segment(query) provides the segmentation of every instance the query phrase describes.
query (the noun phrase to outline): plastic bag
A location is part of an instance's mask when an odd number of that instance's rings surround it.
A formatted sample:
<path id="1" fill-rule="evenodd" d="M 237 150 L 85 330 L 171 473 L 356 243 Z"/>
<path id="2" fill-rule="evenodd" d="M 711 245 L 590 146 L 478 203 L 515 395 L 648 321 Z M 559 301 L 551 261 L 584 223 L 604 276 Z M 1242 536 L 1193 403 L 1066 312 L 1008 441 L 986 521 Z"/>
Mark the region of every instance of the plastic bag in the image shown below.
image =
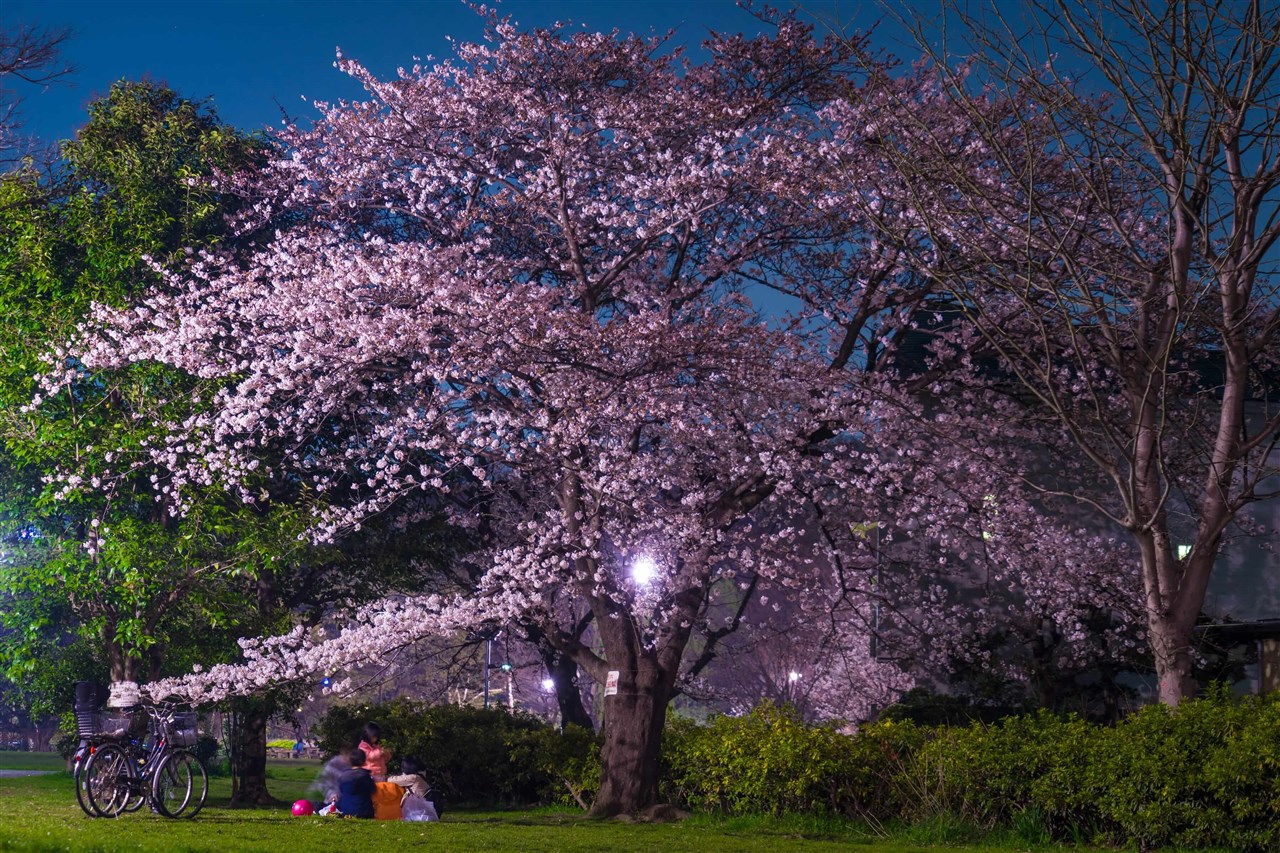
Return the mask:
<path id="1" fill-rule="evenodd" d="M 407 794 L 401 804 L 402 819 L 406 821 L 416 821 L 421 822 L 438 821 L 439 818 L 433 804 L 421 796 L 414 794 Z"/>

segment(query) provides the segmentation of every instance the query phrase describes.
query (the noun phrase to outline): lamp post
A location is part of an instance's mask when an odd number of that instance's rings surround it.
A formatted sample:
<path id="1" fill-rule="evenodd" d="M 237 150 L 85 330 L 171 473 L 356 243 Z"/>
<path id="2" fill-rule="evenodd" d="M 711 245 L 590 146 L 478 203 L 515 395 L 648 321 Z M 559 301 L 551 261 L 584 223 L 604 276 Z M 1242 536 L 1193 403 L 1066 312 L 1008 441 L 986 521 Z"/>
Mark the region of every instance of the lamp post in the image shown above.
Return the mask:
<path id="1" fill-rule="evenodd" d="M 558 725 L 559 723 L 559 704 L 555 695 L 556 687 L 556 682 L 552 677 L 548 676 L 542 680 L 541 685 L 544 692 L 551 695 L 554 709 L 551 714 L 553 722 Z"/>
<path id="2" fill-rule="evenodd" d="M 514 711 L 513 665 L 509 661 L 505 661 L 500 665 L 500 669 L 507 675 L 507 702 L 509 710 Z"/>
<path id="3" fill-rule="evenodd" d="M 483 706 L 486 711 L 489 707 L 490 674 L 492 655 L 492 645 L 500 631 L 485 639 L 485 654 L 484 663 L 483 686 L 484 695 L 483 700 Z"/>
<path id="4" fill-rule="evenodd" d="M 872 635 L 870 645 L 870 653 L 873 661 L 878 660 L 881 623 L 881 598 L 884 592 L 881 588 L 883 569 L 883 553 L 881 541 L 881 525 L 877 522 L 875 526 L 876 569 L 875 580 L 875 593 Z"/>

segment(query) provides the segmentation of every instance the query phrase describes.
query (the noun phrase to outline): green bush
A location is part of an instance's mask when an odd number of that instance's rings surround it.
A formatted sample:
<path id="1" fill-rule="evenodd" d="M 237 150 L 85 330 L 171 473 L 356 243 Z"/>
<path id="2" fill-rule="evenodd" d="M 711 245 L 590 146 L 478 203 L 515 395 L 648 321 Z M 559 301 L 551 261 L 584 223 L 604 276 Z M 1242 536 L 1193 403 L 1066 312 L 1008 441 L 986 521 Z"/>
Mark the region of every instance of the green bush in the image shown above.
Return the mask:
<path id="1" fill-rule="evenodd" d="M 668 798 L 692 809 L 738 815 L 799 813 L 861 815 L 894 808 L 898 793 L 893 784 L 894 768 L 922 739 L 919 728 L 908 722 L 886 722 L 865 728 L 854 738 L 826 726 L 805 726 L 789 709 L 765 703 L 744 717 L 714 716 L 705 727 L 678 718 L 669 725 L 664 740 L 664 792 Z"/>
<path id="2" fill-rule="evenodd" d="M 596 733 L 572 724 L 562 732 L 546 728 L 541 734 L 543 744 L 539 753 L 542 770 L 551 782 L 549 800 L 561 805 L 589 808 L 599 790 L 601 769 L 600 758 L 600 741 Z"/>
<path id="3" fill-rule="evenodd" d="M 558 802 L 589 803 L 598 785 L 598 747 L 592 734 L 576 728 L 562 733 L 532 715 L 509 712 L 504 708 L 482 709 L 451 705 L 430 706 L 401 699 L 381 705 L 334 706 L 314 728 L 319 748 L 329 754 L 358 743 L 366 721 L 379 723 L 384 741 L 391 751 L 393 772 L 405 755 L 416 755 L 427 766 L 427 776 L 450 803 L 511 805 Z"/>
<path id="4" fill-rule="evenodd" d="M 61 731 L 59 731 L 53 742 L 54 750 L 65 760 L 69 762 L 79 745 L 80 740 L 78 736 Z"/>
<path id="5" fill-rule="evenodd" d="M 844 750 L 831 744 L 830 736 L 840 737 L 826 729 L 807 727 L 786 710 L 773 705 L 761 705 L 744 717 L 714 716 L 704 728 L 675 720 L 667 731 L 664 745 L 672 788 L 679 800 L 696 810 L 738 814 L 781 814 L 787 812 L 815 812 L 831 808 L 826 792 L 841 775 L 839 763 Z"/>
<path id="6" fill-rule="evenodd" d="M 928 740 L 936 736 L 936 731 L 920 726 L 909 720 L 886 719 L 860 726 L 857 733 L 847 741 L 845 748 L 849 750 L 846 783 L 842 793 L 840 811 L 846 815 L 868 817 L 882 821 L 899 819 L 911 809 L 916 800 L 916 791 L 905 783 L 907 768 L 913 765 L 915 756 Z"/>
<path id="7" fill-rule="evenodd" d="M 1010 717 L 991 725 L 977 723 L 964 727 L 938 729 L 937 737 L 925 744 L 905 771 L 904 785 L 916 795 L 907 817 L 922 820 L 945 812 L 987 829 L 1012 824 L 1016 816 L 1036 806 L 1051 825 L 1057 813 L 1046 809 L 1034 795 L 1041 780 L 1059 772 L 1063 763 L 1075 762 L 1079 745 L 1094 728 L 1087 723 L 1071 717 L 1062 720 L 1045 711 L 1031 715 Z"/>
<path id="8" fill-rule="evenodd" d="M 1220 846 L 1236 849 L 1277 849 L 1280 845 L 1280 706 L 1276 698 L 1234 701 L 1220 690 L 1203 699 L 1184 703 L 1174 710 L 1161 706 L 1146 707 L 1111 730 L 1100 730 L 1097 744 L 1090 756 L 1089 794 L 1094 796 L 1104 828 L 1112 839 L 1145 847 L 1176 845 L 1189 847 Z"/>
<path id="9" fill-rule="evenodd" d="M 1208 756 L 1203 769 L 1204 784 L 1211 801 L 1219 804 L 1227 819 L 1217 844 L 1241 849 L 1280 850 L 1280 696 L 1272 694 L 1269 701 L 1251 700 L 1246 704 L 1247 715 L 1243 723 Z"/>
<path id="10" fill-rule="evenodd" d="M 1172 710 L 1161 705 L 1145 708 L 1112 727 L 1093 725 L 1072 717 L 1058 718 L 1046 712 L 1003 720 L 998 725 L 943 729 L 919 750 L 900 784 L 915 793 L 916 809 L 907 816 L 919 821 L 944 813 L 989 829 L 1000 826 L 1017 829 L 1033 815 L 1053 837 L 1069 841 L 1094 840 L 1146 848 L 1170 845 L 1189 847 L 1217 846 L 1243 850 L 1280 849 L 1280 705 L 1275 698 L 1236 701 L 1221 690 Z"/>
<path id="11" fill-rule="evenodd" d="M 766 704 L 744 717 L 715 717 L 704 726 L 678 718 L 669 724 L 664 743 L 663 794 L 692 809 L 739 815 L 794 813 L 863 817 L 876 824 L 905 820 L 926 835 L 964 836 L 1000 828 L 1027 844 L 1043 844 L 1050 838 L 1077 843 L 1102 842 L 1145 849 L 1168 845 L 1254 850 L 1280 850 L 1280 697 L 1235 700 L 1219 689 L 1173 710 L 1160 706 L 1147 707 L 1111 728 L 1045 712 L 962 726 L 921 727 L 904 720 L 881 720 L 847 736 L 827 727 L 805 726 L 787 710 Z"/>
<path id="12" fill-rule="evenodd" d="M 1110 727 L 1044 712 L 958 727 L 924 727 L 907 720 L 881 720 L 848 735 L 828 726 L 806 726 L 788 709 L 764 703 L 745 717 L 715 716 L 704 725 L 673 717 L 663 737 L 662 797 L 695 810 L 735 815 L 761 814 L 858 817 L 875 824 L 909 821 L 925 836 L 958 839 L 1000 828 L 1022 843 L 1039 846 L 1049 838 L 1076 843 L 1102 842 L 1145 849 L 1169 845 L 1261 851 L 1280 849 L 1280 696 L 1234 700 L 1221 690 L 1173 709 L 1153 705 Z M 398 700 L 388 705 L 335 707 L 318 727 L 320 745 L 331 752 L 355 741 L 366 720 L 378 721 L 395 756 L 417 753 L 427 764 L 451 801 L 512 804 L 559 802 L 588 806 L 600 784 L 599 742 L 590 732 L 572 728 L 564 734 L 526 715 L 451 706 L 428 707 Z"/>

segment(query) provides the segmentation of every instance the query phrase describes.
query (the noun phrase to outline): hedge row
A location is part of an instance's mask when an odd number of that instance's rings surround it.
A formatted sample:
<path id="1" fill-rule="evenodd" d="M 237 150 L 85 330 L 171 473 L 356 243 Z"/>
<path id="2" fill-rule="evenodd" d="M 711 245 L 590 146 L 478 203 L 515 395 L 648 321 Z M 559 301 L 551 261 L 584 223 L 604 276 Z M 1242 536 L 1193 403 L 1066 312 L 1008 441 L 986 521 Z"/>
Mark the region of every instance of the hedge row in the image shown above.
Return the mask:
<path id="1" fill-rule="evenodd" d="M 718 716 L 704 726 L 678 719 L 669 723 L 664 740 L 664 796 L 693 810 L 740 814 L 826 813 L 853 816 L 900 814 L 907 808 L 903 789 L 893 780 L 908 757 L 924 744 L 928 730 L 909 722 L 883 722 L 862 727 L 857 736 L 849 737 L 828 726 L 806 726 L 785 708 L 765 703 L 743 717 Z"/>
<path id="2" fill-rule="evenodd" d="M 942 730 L 918 752 L 908 772 L 925 793 L 927 806 L 989 826 L 1010 824 L 1021 811 L 1037 810 L 1055 837 L 1095 839 L 1147 848 L 1165 845 L 1192 847 L 1215 846 L 1246 850 L 1280 850 L 1280 697 L 1234 702 L 1221 695 L 1185 703 L 1174 711 L 1162 706 L 1147 707 L 1110 728 L 1044 714 L 1010 719 L 998 725 Z"/>
<path id="3" fill-rule="evenodd" d="M 835 815 L 877 822 L 917 823 L 949 817 L 990 829 L 1038 824 L 1057 839 L 1151 847 L 1169 845 L 1257 850 L 1280 850 L 1280 696 L 1239 700 L 1218 693 L 1171 710 L 1152 705 L 1110 728 L 1044 713 L 1008 718 L 997 723 L 934 727 L 884 719 L 848 736 L 828 726 L 805 726 L 786 709 L 764 704 L 745 717 L 716 717 L 703 726 L 681 718 L 670 721 L 664 740 L 662 797 L 692 810 L 730 814 L 789 813 Z M 385 705 L 335 708 L 319 727 L 321 748 L 331 751 L 354 740 L 366 720 L 378 721 L 395 755 L 418 754 L 454 802 L 525 804 L 537 802 L 588 803 L 599 782 L 598 741 L 578 728 L 563 735 L 529 715 L 399 701 Z"/>
<path id="4" fill-rule="evenodd" d="M 921 727 L 909 722 L 874 722 L 848 737 L 822 727 L 805 727 L 780 709 L 763 705 L 744 718 L 717 718 L 705 727 L 673 723 L 667 737 L 667 794 L 692 808 L 738 814 L 756 812 L 815 812 L 913 824 L 947 815 L 989 829 L 1019 826 L 1031 815 L 1056 839 L 1132 845 L 1142 849 L 1166 845 L 1280 851 L 1280 696 L 1234 700 L 1220 693 L 1170 709 L 1151 705 L 1110 728 L 1044 712 L 1011 718 L 989 725 Z"/>

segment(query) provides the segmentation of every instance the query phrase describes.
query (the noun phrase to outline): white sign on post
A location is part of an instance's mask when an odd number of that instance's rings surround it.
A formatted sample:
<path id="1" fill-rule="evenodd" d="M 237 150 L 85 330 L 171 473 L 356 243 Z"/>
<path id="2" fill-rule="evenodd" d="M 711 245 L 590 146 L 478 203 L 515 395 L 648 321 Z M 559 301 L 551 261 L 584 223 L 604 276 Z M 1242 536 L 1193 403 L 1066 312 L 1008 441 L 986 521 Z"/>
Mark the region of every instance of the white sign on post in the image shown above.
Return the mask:
<path id="1" fill-rule="evenodd" d="M 608 671 L 607 676 L 604 694 L 605 696 L 616 695 L 618 690 L 619 671 Z"/>

